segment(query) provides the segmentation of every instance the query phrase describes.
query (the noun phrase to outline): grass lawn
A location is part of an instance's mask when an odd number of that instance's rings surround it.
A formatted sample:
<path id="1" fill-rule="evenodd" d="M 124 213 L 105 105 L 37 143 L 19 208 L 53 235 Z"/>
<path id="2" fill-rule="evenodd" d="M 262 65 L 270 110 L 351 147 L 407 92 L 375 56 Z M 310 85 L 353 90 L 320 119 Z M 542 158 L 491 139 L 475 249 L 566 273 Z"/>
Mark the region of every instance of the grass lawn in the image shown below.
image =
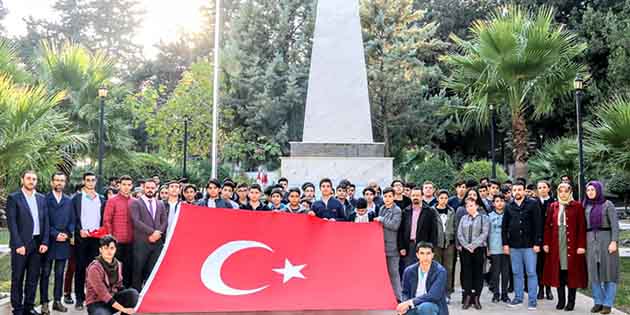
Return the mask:
<path id="1" fill-rule="evenodd" d="M 10 276 L 11 278 L 10 269 L 10 255 L 5 255 L 1 257 L 0 258 L 0 292 L 4 292 L 6 293 L 10 292 Z"/>
<path id="2" fill-rule="evenodd" d="M 0 228 L 0 244 L 8 244 L 9 242 L 9 233 L 7 229 L 2 228 L 1 230 Z"/>
<path id="3" fill-rule="evenodd" d="M 629 239 L 630 239 L 630 230 L 624 230 L 620 231 L 620 240 Z"/>
<path id="4" fill-rule="evenodd" d="M 630 314 L 630 258 L 621 258 L 620 275 L 620 280 L 617 287 L 617 293 L 614 307 L 619 309 L 625 312 Z M 579 290 L 583 293 L 591 297 L 591 292 L 589 288 L 585 290 Z"/>

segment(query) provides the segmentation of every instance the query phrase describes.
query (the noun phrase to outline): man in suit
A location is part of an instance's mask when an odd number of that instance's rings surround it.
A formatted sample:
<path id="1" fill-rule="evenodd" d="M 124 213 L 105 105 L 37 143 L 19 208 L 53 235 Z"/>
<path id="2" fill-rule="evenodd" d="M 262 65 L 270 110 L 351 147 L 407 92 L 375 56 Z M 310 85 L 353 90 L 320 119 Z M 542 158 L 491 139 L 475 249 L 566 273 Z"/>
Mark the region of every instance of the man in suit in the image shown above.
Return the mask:
<path id="1" fill-rule="evenodd" d="M 37 176 L 35 172 L 30 170 L 23 173 L 21 180 L 21 189 L 9 195 L 7 201 L 7 218 L 10 235 L 11 261 L 11 303 L 14 315 L 40 315 L 34 308 L 35 297 L 42 256 L 48 251 L 49 237 L 49 218 L 45 198 L 36 192 Z"/>
<path id="2" fill-rule="evenodd" d="M 416 262 L 416 257 L 415 253 L 416 245 L 421 242 L 427 242 L 436 245 L 438 233 L 436 222 L 437 218 L 435 212 L 428 206 L 428 202 L 423 204 L 423 191 L 422 187 L 414 187 L 411 192 L 412 204 L 407 208 L 403 210 L 401 222 L 398 232 L 398 249 L 402 258 L 402 267 L 403 269 Z"/>
<path id="3" fill-rule="evenodd" d="M 50 275 L 53 269 L 54 264 L 54 301 L 52 309 L 61 312 L 67 312 L 67 308 L 61 302 L 64 274 L 66 262 L 70 255 L 70 243 L 75 227 L 75 219 L 71 199 L 62 193 L 66 185 L 66 175 L 61 172 L 57 172 L 52 175 L 51 186 L 53 189 L 45 198 L 49 214 L 50 232 L 50 247 L 42 262 L 42 272 L 40 280 L 40 288 L 41 314 L 50 314 L 49 307 L 49 298 L 48 291 Z"/>
<path id="4" fill-rule="evenodd" d="M 76 259 L 75 290 L 76 300 L 75 309 L 81 312 L 84 308 L 86 269 L 98 254 L 99 244 L 99 239 L 96 237 L 91 237 L 90 234 L 98 230 L 103 226 L 102 221 L 105 204 L 105 199 L 95 191 L 97 180 L 96 174 L 90 172 L 83 173 L 83 189 L 74 196 L 72 200 L 75 218 L 75 255 Z"/>
<path id="5" fill-rule="evenodd" d="M 158 201 L 155 197 L 157 187 L 154 180 L 148 179 L 145 183 L 143 196 L 131 202 L 130 211 L 133 227 L 133 264 L 132 287 L 139 291 L 141 291 L 144 282 L 150 274 L 157 261 L 162 249 L 168 221 L 167 213 L 163 202 Z"/>
<path id="6" fill-rule="evenodd" d="M 418 260 L 418 262 L 406 268 L 403 277 L 403 282 L 402 301 L 397 307 L 398 314 L 417 315 L 448 315 L 448 309 L 446 301 L 447 291 L 447 270 L 437 262 L 433 261 L 433 244 L 426 242 L 420 242 L 416 247 L 415 254 Z"/>

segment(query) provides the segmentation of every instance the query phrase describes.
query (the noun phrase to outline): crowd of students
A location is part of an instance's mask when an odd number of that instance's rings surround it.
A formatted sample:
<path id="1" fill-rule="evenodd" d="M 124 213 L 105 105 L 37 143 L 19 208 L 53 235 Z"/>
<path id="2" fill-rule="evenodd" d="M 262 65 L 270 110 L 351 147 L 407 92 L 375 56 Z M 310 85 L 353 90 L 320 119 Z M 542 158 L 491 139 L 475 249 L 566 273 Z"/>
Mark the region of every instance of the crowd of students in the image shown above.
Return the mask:
<path id="1" fill-rule="evenodd" d="M 347 179 L 335 185 L 329 178 L 318 182 L 319 198 L 314 183 L 304 183 L 299 187 L 289 188 L 289 181 L 282 177 L 276 184 L 264 188 L 257 184 L 236 183 L 230 179 L 210 179 L 202 189 L 186 181 L 173 180 L 163 184 L 158 176 L 136 181 L 128 176 L 111 179 L 103 197 L 96 192 L 97 177 L 92 173 L 83 174 L 81 183 L 72 195 L 67 195 L 67 176 L 56 172 L 51 179 L 52 191 L 44 196 L 36 192 L 37 174 L 31 170 L 23 173 L 21 188 L 8 197 L 7 212 L 10 234 L 12 283 L 11 300 L 14 314 L 50 314 L 48 290 L 50 274 L 54 272 L 52 310 L 66 313 L 68 304 L 92 314 L 132 313 L 140 291 L 156 263 L 167 235 L 183 203 L 212 207 L 255 211 L 275 211 L 314 216 L 329 221 L 378 222 L 384 229 L 384 247 L 389 277 L 402 314 L 447 314 L 454 288 L 454 278 L 457 261 L 461 265 L 462 309 L 482 309 L 480 295 L 486 282 L 493 296 L 492 303 L 505 303 L 510 307 L 519 307 L 525 303 L 524 291 L 528 293 L 527 308 L 536 309 L 538 299 L 554 299 L 551 287 L 557 288 L 557 310 L 571 311 L 575 308 L 576 289 L 590 286 L 595 304 L 590 312 L 608 314 L 613 306 L 619 274 L 619 257 L 617 247 L 619 226 L 614 205 L 604 197 L 602 183 L 593 180 L 586 187 L 586 198 L 581 202 L 573 200 L 573 187 L 569 178 L 563 177 L 552 193 L 552 184 L 544 180 L 528 186 L 523 178 L 503 183 L 485 178 L 478 181 L 458 181 L 453 188 L 454 194 L 427 181 L 419 185 L 395 180 L 386 188 L 373 181 L 360 191 Z M 36 312 L 34 304 L 38 284 L 40 288 L 41 310 Z"/>

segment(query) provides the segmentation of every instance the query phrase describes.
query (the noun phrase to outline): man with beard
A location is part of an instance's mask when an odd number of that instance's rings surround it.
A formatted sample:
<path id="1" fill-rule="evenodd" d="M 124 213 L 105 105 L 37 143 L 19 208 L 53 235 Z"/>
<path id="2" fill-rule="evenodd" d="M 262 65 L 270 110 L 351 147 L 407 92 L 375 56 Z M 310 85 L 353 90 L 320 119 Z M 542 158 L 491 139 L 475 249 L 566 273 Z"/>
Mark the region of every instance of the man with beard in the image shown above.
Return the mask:
<path id="1" fill-rule="evenodd" d="M 48 289 L 50 276 L 54 266 L 54 301 L 52 309 L 61 312 L 67 312 L 67 308 L 61 302 L 65 266 L 71 252 L 70 242 L 75 226 L 75 219 L 70 198 L 64 195 L 63 191 L 66 185 L 66 175 L 61 172 L 55 172 L 52 177 L 51 185 L 53 189 L 50 193 L 46 195 L 46 202 L 49 213 L 50 227 L 50 246 L 42 265 L 42 273 L 40 279 L 40 288 L 41 314 L 49 314 L 49 306 Z"/>
<path id="2" fill-rule="evenodd" d="M 144 192 L 143 196 L 133 201 L 130 206 L 132 220 L 134 229 L 133 264 L 132 287 L 139 291 L 142 289 L 143 283 L 147 279 L 156 263 L 163 247 L 167 224 L 167 214 L 163 203 L 156 200 L 155 195 L 157 187 L 154 180 L 148 179 L 145 183 Z"/>
<path id="3" fill-rule="evenodd" d="M 512 187 L 513 200 L 508 205 L 503 218 L 502 225 L 502 239 L 504 254 L 510 255 L 514 281 L 514 286 L 515 296 L 509 306 L 514 307 L 520 306 L 524 301 L 524 282 L 527 278 L 528 290 L 528 310 L 535 310 L 537 306 L 537 295 L 538 283 L 536 271 L 536 266 L 537 254 L 540 250 L 542 239 L 540 207 L 538 201 L 527 197 L 525 193 L 525 183 L 521 181 L 517 181 Z M 525 264 L 525 272 L 523 267 Z"/>
<path id="4" fill-rule="evenodd" d="M 434 211 L 428 206 L 423 206 L 423 193 L 424 189 L 421 187 L 414 187 L 411 192 L 411 196 L 412 204 L 403 211 L 399 230 L 398 231 L 398 247 L 403 263 L 403 269 L 416 262 L 416 258 L 414 254 L 416 245 L 421 242 L 427 242 L 435 245 L 437 242 L 437 225 L 436 227 L 437 218 Z"/>

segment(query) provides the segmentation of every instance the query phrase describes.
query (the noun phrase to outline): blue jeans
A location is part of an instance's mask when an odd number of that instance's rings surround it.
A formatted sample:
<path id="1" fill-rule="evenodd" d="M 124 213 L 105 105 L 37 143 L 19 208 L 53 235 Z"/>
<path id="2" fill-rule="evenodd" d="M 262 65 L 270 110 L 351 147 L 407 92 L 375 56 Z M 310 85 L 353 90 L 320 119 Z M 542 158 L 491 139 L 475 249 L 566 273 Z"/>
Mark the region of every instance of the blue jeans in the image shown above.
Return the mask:
<path id="1" fill-rule="evenodd" d="M 525 272 L 527 276 L 529 306 L 537 306 L 537 297 L 538 283 L 536 269 L 537 255 L 532 248 L 510 248 L 511 264 L 513 273 L 514 283 L 515 300 L 520 301 L 524 301 L 524 281 L 525 277 L 523 267 L 525 263 Z"/>
<path id="2" fill-rule="evenodd" d="M 614 282 L 593 282 L 591 286 L 592 286 L 592 293 L 595 305 L 602 305 L 608 307 L 612 307 L 614 303 L 615 295 L 616 297 L 617 284 Z"/>
<path id="3" fill-rule="evenodd" d="M 410 309 L 406 314 L 407 315 L 438 315 L 439 313 L 439 307 L 434 303 L 426 302 L 419 305 L 415 308 L 414 309 Z"/>

